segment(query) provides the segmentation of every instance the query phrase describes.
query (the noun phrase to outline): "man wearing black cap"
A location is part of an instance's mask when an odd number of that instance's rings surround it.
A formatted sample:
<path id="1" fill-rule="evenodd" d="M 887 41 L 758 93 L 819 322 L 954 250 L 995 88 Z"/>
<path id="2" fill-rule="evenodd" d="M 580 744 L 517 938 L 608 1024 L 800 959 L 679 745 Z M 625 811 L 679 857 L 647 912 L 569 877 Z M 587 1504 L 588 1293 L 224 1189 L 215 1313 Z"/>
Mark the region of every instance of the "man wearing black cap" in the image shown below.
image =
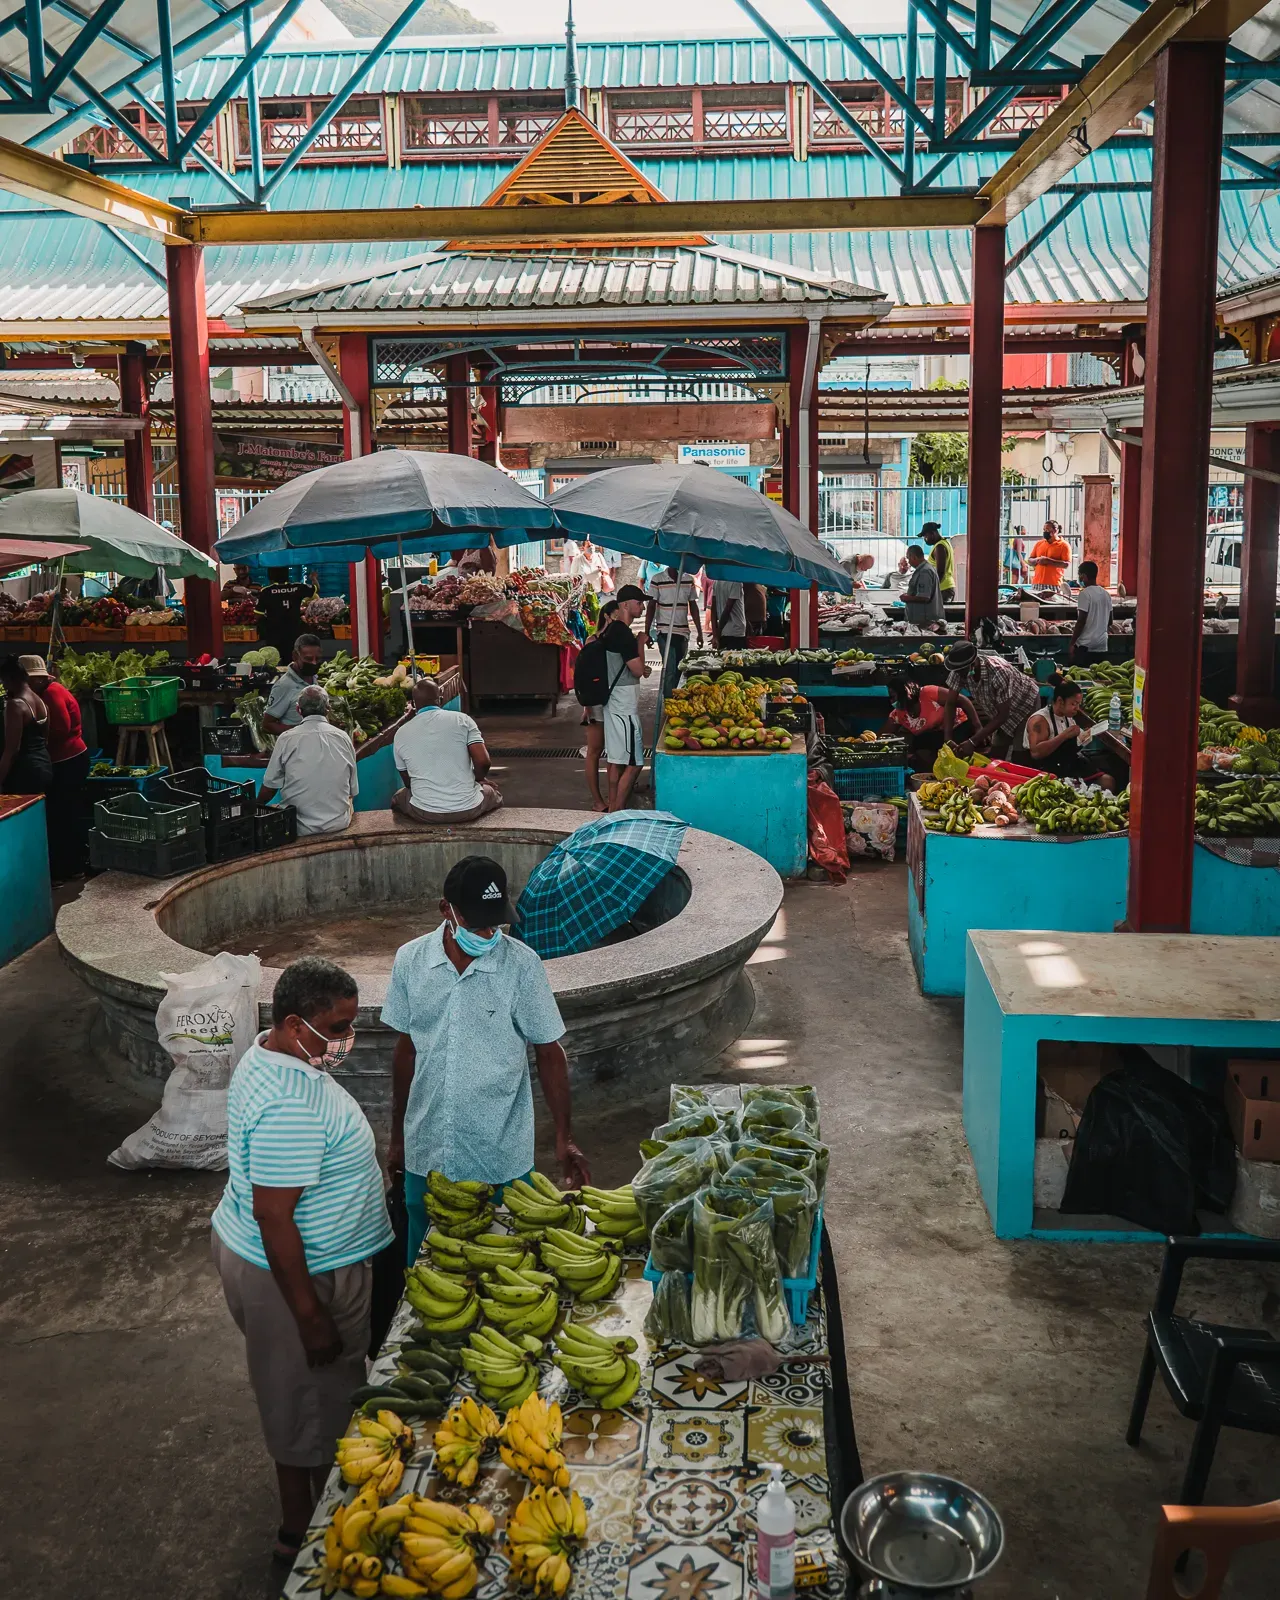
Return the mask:
<path id="1" fill-rule="evenodd" d="M 643 647 L 631 627 L 645 609 L 646 597 L 638 585 L 623 585 L 616 593 L 614 619 L 601 636 L 605 646 L 610 690 L 603 717 L 608 783 L 608 811 L 626 809 L 634 783 L 643 765 L 643 736 L 638 707 L 638 680 L 650 675 Z"/>
<path id="2" fill-rule="evenodd" d="M 445 879 L 439 908 L 444 921 L 436 931 L 403 945 L 397 952 L 380 1020 L 399 1034 L 393 1056 L 392 1130 L 388 1156 L 389 1170 L 402 1171 L 409 1219 L 408 1258 L 412 1264 L 427 1230 L 426 1177 L 435 1170 L 456 1181 L 477 1180 L 499 1186 L 526 1175 L 534 1166 L 534 1113 L 526 1050 L 533 1045 L 540 1085 L 554 1125 L 556 1152 L 566 1183 L 573 1189 L 590 1182 L 590 1168 L 572 1136 L 570 1093 L 560 1013 L 540 959 L 529 947 L 500 932 L 513 918 L 504 869 L 489 857 L 470 856 L 454 864 Z"/>

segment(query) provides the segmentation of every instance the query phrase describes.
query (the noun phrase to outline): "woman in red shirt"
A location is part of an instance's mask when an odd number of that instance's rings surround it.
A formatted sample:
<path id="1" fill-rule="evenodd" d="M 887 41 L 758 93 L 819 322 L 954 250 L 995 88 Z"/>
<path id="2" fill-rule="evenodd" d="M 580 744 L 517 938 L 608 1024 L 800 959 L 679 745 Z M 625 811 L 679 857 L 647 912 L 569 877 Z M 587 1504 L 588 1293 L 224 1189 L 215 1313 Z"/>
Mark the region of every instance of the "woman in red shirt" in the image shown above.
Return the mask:
<path id="1" fill-rule="evenodd" d="M 36 655 L 19 657 L 32 688 L 48 709 L 46 736 L 53 772 L 53 784 L 46 796 L 46 818 L 51 877 L 55 884 L 84 874 L 88 864 L 88 834 L 91 817 L 86 786 L 91 760 L 82 732 L 80 708 L 74 695 L 51 676 L 44 660 Z"/>
<path id="2" fill-rule="evenodd" d="M 942 745 L 945 711 L 949 704 L 956 703 L 956 727 L 965 723 L 971 708 L 966 698 L 955 691 L 942 686 L 927 684 L 922 687 L 909 680 L 894 684 L 895 708 L 889 713 L 889 725 L 886 731 L 905 734 L 909 758 L 922 761 L 927 768 Z"/>

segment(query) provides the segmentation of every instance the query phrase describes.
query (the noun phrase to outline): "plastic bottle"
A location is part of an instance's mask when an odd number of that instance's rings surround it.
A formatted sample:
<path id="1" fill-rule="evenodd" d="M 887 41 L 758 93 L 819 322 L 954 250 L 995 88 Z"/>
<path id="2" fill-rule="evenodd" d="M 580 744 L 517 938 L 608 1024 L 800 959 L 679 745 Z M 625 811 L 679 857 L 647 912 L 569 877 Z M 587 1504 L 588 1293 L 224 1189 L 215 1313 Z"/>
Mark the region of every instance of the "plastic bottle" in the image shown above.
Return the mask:
<path id="1" fill-rule="evenodd" d="M 771 1474 L 771 1479 L 759 1504 L 757 1516 L 756 1579 L 758 1600 L 795 1600 L 795 1510 L 786 1493 L 781 1466 L 766 1463 Z"/>
<path id="2" fill-rule="evenodd" d="M 1113 692 L 1109 705 L 1108 716 L 1108 727 L 1110 732 L 1118 733 L 1122 726 L 1122 706 L 1118 692 Z"/>

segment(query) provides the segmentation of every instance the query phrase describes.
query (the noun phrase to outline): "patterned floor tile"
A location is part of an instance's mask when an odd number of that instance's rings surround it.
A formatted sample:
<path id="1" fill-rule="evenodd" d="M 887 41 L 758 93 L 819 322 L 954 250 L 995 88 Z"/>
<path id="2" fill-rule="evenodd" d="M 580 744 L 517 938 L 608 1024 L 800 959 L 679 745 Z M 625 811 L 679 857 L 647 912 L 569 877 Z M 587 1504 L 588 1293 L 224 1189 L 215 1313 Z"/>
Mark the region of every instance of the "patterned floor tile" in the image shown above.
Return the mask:
<path id="1" fill-rule="evenodd" d="M 637 1547 L 633 1554 L 625 1590 L 626 1600 L 744 1600 L 744 1568 L 740 1553 L 726 1540 L 709 1540 L 700 1543 L 657 1541 Z"/>
<path id="2" fill-rule="evenodd" d="M 745 1437 L 745 1417 L 741 1410 L 713 1413 L 685 1410 L 654 1410 L 650 1417 L 646 1456 L 647 1469 L 689 1469 L 736 1468 L 743 1464 Z"/>
<path id="3" fill-rule="evenodd" d="M 654 1469 L 645 1473 L 636 1507 L 634 1537 L 637 1544 L 664 1538 L 699 1539 L 716 1532 L 729 1535 L 735 1531 L 742 1507 L 739 1491 L 741 1476 L 737 1469 L 722 1469 L 703 1472 Z"/>
<path id="4" fill-rule="evenodd" d="M 655 1405 L 687 1409 L 703 1409 L 712 1410 L 744 1404 L 749 1386 L 746 1382 L 730 1382 L 709 1378 L 694 1370 L 702 1357 L 701 1351 L 682 1352 L 654 1368 L 652 1379 L 652 1396 Z"/>
<path id="5" fill-rule="evenodd" d="M 586 1405 L 565 1412 L 563 1420 L 562 1450 L 571 1471 L 580 1466 L 633 1462 L 638 1470 L 642 1454 L 644 1431 L 643 1419 L 630 1410 L 603 1410 Z"/>
<path id="6" fill-rule="evenodd" d="M 805 1478 L 827 1472 L 822 1406 L 795 1407 L 770 1405 L 751 1411 L 747 1419 L 747 1458 L 754 1465 L 778 1462 L 790 1478 Z"/>

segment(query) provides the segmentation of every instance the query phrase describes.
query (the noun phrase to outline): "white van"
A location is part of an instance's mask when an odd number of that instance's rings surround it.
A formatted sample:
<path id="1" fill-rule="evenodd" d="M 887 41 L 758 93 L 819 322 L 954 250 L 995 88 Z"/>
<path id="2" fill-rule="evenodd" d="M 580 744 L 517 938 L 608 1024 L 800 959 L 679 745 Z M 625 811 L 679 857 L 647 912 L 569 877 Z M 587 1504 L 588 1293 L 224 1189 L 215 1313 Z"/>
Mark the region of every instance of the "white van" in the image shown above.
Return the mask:
<path id="1" fill-rule="evenodd" d="M 1240 588 L 1241 557 L 1243 538 L 1243 522 L 1230 522 L 1216 525 L 1209 534 L 1207 542 L 1205 576 L 1206 586 L 1217 588 Z"/>

